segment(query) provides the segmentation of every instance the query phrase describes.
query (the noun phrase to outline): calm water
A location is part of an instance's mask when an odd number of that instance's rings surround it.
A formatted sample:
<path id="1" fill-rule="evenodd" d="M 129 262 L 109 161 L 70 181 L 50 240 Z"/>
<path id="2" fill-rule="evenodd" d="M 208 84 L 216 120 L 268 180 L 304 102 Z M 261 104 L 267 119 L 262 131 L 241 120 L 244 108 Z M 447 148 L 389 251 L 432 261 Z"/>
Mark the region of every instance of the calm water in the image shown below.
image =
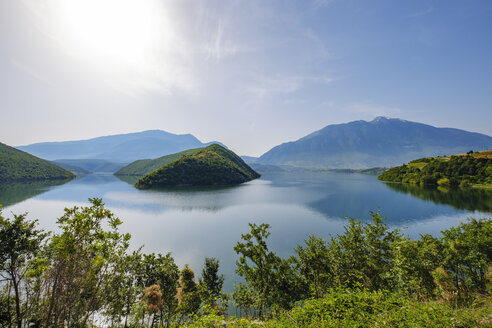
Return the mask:
<path id="1" fill-rule="evenodd" d="M 6 204 L 2 214 L 29 212 L 29 219 L 38 219 L 41 227 L 48 230 L 56 229 L 56 219 L 62 215 L 64 208 L 76 205 L 88 205 L 88 197 L 100 197 L 124 222 L 120 230 L 132 233 L 132 247 L 136 248 L 143 244 L 146 252 L 171 252 L 180 268 L 187 263 L 199 273 L 205 256 L 220 258 L 221 270 L 226 276 L 226 289 L 231 292 L 232 284 L 238 280 L 234 275 L 236 255 L 232 249 L 243 233 L 249 232 L 248 222 L 267 223 L 272 226 L 269 246 L 281 256 L 291 255 L 295 246 L 312 234 L 327 238 L 343 231 L 347 216 L 369 220 L 369 212 L 380 210 L 392 227 L 402 228 L 405 234 L 416 238 L 421 233 L 439 234 L 441 230 L 454 226 L 468 217 L 492 217 L 492 192 L 481 190 L 448 190 L 428 189 L 407 185 L 382 183 L 374 176 L 358 174 L 324 173 L 279 173 L 275 174 L 264 174 L 262 178 L 239 186 L 220 188 L 179 189 L 155 191 L 141 191 L 111 175 L 89 175 L 59 186 L 49 186 L 38 184 L 0 186 L 0 203 Z"/>

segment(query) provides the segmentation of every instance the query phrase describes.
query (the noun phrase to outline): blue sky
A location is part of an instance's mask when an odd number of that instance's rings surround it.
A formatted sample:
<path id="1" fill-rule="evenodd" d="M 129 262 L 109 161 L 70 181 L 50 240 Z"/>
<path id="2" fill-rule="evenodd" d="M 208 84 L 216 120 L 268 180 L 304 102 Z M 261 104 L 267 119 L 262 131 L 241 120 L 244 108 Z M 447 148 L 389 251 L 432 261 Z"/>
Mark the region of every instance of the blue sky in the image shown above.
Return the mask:
<path id="1" fill-rule="evenodd" d="M 151 129 L 160 129 L 175 133 L 192 133 L 202 141 L 219 140 L 241 155 L 260 155 L 279 143 L 295 140 L 326 125 L 382 116 L 396 117 L 443 127 L 453 127 L 492 135 L 492 1 L 368 1 L 333 0 L 295 1 L 255 1 L 71 0 L 1 0 L 0 5 L 0 108 L 2 116 L 1 142 L 15 146 L 37 142 L 71 140 Z"/>

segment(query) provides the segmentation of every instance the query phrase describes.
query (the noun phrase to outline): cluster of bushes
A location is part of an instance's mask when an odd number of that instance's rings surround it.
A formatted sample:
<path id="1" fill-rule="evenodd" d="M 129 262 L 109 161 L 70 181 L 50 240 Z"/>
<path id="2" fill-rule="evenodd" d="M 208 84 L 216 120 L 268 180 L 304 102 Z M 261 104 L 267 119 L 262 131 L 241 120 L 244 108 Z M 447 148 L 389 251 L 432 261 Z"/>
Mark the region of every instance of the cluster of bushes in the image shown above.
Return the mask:
<path id="1" fill-rule="evenodd" d="M 225 316 L 229 296 L 222 292 L 224 278 L 220 273 L 217 259 L 207 258 L 198 282 L 192 269 L 186 266 L 180 271 L 170 254 L 144 254 L 139 250 L 129 253 L 129 235 L 118 231 L 121 221 L 105 208 L 101 200 L 92 198 L 90 207 L 65 209 L 65 215 L 58 220 L 59 233 L 48 234 L 36 228 L 36 222 L 27 220 L 24 215 L 14 215 L 13 219 L 0 218 L 0 274 L 2 278 L 0 300 L 0 327 L 90 327 L 106 325 L 113 327 L 174 327 L 182 325 L 193 327 L 302 327 L 439 326 L 490 324 L 490 301 L 481 306 L 476 305 L 490 296 L 490 273 L 492 261 L 492 219 L 474 219 L 442 232 L 440 239 L 426 234 L 415 240 L 406 239 L 398 230 L 390 230 L 379 213 L 371 213 L 372 222 L 366 223 L 351 219 L 342 234 L 327 241 L 311 235 L 303 245 L 298 245 L 293 256 L 283 259 L 268 248 L 269 225 L 250 224 L 250 232 L 242 235 L 234 249 L 239 256 L 236 271 L 243 279 L 243 283 L 236 285 L 231 297 L 243 316 L 238 318 Z"/>
<path id="2" fill-rule="evenodd" d="M 379 176 L 378 179 L 385 181 L 411 183 L 423 185 L 438 185 L 454 187 L 456 186 L 465 187 L 473 185 L 481 185 L 492 184 L 492 159 L 483 157 L 474 157 L 469 154 L 466 156 L 452 156 L 448 159 L 440 158 L 426 158 L 413 161 L 406 165 L 392 168 Z"/>

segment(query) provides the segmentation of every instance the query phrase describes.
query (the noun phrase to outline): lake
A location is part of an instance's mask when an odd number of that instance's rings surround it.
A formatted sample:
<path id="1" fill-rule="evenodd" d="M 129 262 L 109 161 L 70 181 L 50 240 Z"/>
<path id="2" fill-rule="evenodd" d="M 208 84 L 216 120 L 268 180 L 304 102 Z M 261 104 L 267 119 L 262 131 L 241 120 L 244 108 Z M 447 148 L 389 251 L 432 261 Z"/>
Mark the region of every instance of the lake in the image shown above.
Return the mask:
<path id="1" fill-rule="evenodd" d="M 41 228 L 55 231 L 57 218 L 63 215 L 63 208 L 68 207 L 87 205 L 89 196 L 102 198 L 108 208 L 118 215 L 123 222 L 120 230 L 131 233 L 133 250 L 144 244 L 144 252 L 171 252 L 180 268 L 188 263 L 198 274 L 201 270 L 205 256 L 219 258 L 221 265 L 221 271 L 226 277 L 225 290 L 230 293 L 233 284 L 239 280 L 234 274 L 236 257 L 232 247 L 241 239 L 241 234 L 249 232 L 248 222 L 267 223 L 272 226 L 268 242 L 271 249 L 285 257 L 293 254 L 294 247 L 312 234 L 326 238 L 343 231 L 348 217 L 370 220 L 370 211 L 380 210 L 390 226 L 401 229 L 408 236 L 417 237 L 422 233 L 439 234 L 441 230 L 457 225 L 468 217 L 492 217 L 492 191 L 478 189 L 450 190 L 380 182 L 375 175 L 313 172 L 283 173 L 266 173 L 259 179 L 234 187 L 190 188 L 179 188 L 168 190 L 140 190 L 110 174 L 93 174 L 78 178 L 63 185 L 51 186 L 41 183 L 6 185 L 0 185 L 0 203 L 4 204 L 3 215 L 10 218 L 11 212 L 17 214 L 27 212 L 30 219 L 38 219 Z"/>

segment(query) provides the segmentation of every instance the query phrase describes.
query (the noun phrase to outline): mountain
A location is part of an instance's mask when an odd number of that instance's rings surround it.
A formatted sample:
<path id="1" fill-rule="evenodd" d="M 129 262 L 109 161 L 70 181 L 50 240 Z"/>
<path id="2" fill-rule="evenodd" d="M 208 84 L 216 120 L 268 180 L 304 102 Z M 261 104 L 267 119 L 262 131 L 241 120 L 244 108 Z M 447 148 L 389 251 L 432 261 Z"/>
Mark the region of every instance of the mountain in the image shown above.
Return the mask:
<path id="1" fill-rule="evenodd" d="M 0 144 L 0 182 L 27 182 L 36 181 L 59 180 L 71 179 L 75 177 L 75 175 L 64 169 L 45 160 L 36 157 L 32 155 L 14 148 L 1 143 Z"/>
<path id="2" fill-rule="evenodd" d="M 227 185 L 238 184 L 258 178 L 260 175 L 248 166 L 241 158 L 231 151 L 217 144 L 213 144 L 191 155 L 186 155 L 181 157 L 138 180 L 135 186 L 141 189 L 176 186 L 196 186 Z"/>
<path id="3" fill-rule="evenodd" d="M 89 173 L 113 173 L 126 165 L 123 163 L 115 163 L 107 160 L 95 159 L 59 159 L 52 162 L 66 169 L 75 173 L 74 170 L 77 169 L 82 172 Z"/>
<path id="4" fill-rule="evenodd" d="M 114 174 L 118 176 L 137 176 L 141 177 L 150 173 L 186 155 L 193 155 L 203 150 L 203 148 L 196 148 L 187 150 L 177 153 L 164 156 L 153 160 L 147 159 L 139 160 L 135 161 L 120 169 L 116 172 Z"/>
<path id="5" fill-rule="evenodd" d="M 282 144 L 271 149 L 259 158 L 258 163 L 279 165 L 280 164 L 311 168 L 346 168 L 359 169 L 375 167 L 389 167 L 401 164 L 417 158 L 467 152 L 471 150 L 483 150 L 492 148 L 492 137 L 482 134 L 451 128 L 437 128 L 429 125 L 398 119 L 393 119 L 382 117 L 378 117 L 372 121 L 358 121 L 342 124 L 329 125 L 296 141 Z"/>
<path id="6" fill-rule="evenodd" d="M 29 145 L 17 147 L 19 149 L 48 160 L 69 159 L 100 159 L 107 160 L 118 163 L 129 163 L 142 158 L 154 158 L 192 148 L 204 147 L 212 143 L 203 143 L 191 134 L 178 135 L 159 130 L 142 131 L 144 132 L 106 136 L 85 140 L 57 142 L 53 142 L 37 143 Z"/>

